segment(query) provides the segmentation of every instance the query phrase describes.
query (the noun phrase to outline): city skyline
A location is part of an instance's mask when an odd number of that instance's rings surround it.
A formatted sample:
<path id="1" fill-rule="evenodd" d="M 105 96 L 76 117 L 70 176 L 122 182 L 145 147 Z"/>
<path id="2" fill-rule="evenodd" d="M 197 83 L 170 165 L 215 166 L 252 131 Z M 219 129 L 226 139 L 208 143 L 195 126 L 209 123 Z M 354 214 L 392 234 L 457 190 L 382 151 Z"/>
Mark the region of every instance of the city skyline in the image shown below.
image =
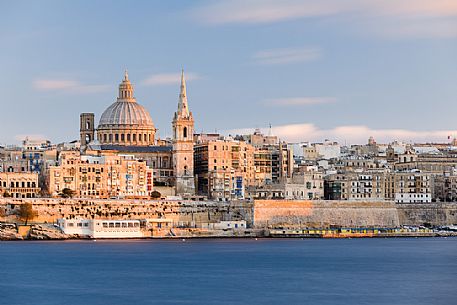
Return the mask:
<path id="1" fill-rule="evenodd" d="M 457 52 L 457 5 L 451 1 L 415 1 L 401 0 L 392 5 L 385 1 L 373 1 L 368 4 L 361 1 L 324 1 L 317 4 L 310 1 L 242 1 L 150 2 L 139 2 L 135 8 L 106 1 L 88 4 L 52 2 L 34 3 L 8 3 L 0 32 L 6 44 L 0 51 L 0 64 L 3 68 L 0 80 L 3 96 L 2 120 L 5 127 L 0 133 L 0 144 L 16 143 L 26 136 L 39 136 L 58 142 L 78 139 L 78 112 L 94 111 L 98 120 L 103 110 L 116 99 L 116 87 L 127 67 L 135 89 L 136 98 L 150 112 L 161 139 L 171 135 L 170 120 L 178 102 L 180 68 L 186 69 L 189 102 L 196 118 L 196 132 L 248 133 L 259 127 L 266 132 L 270 123 L 277 137 L 291 142 L 333 140 L 350 143 L 364 143 L 370 135 L 380 142 L 395 140 L 447 142 L 447 137 L 457 135 L 452 113 L 457 110 L 455 84 L 457 61 L 451 56 Z"/>

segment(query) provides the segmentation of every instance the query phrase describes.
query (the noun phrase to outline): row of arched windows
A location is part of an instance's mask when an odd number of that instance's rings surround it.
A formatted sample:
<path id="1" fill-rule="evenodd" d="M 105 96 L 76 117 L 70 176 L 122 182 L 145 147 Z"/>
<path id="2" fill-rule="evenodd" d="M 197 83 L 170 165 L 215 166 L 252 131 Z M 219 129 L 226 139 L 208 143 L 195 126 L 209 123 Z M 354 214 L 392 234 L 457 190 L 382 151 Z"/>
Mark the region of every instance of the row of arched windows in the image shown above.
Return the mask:
<path id="1" fill-rule="evenodd" d="M 128 134 L 120 133 L 122 134 L 116 133 L 113 134 L 109 133 L 103 133 L 105 134 L 100 134 L 100 141 L 103 143 L 111 143 L 138 142 L 143 142 L 150 143 L 154 141 L 153 135 L 148 133 L 126 133 Z"/>

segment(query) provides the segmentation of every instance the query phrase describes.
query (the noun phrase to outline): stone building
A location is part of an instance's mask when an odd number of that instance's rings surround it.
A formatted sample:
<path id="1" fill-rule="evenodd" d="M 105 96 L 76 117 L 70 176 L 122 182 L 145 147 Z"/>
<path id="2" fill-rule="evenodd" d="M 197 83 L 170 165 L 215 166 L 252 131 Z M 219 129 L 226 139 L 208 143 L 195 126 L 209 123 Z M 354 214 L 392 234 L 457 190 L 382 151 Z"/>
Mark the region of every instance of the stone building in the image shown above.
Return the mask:
<path id="1" fill-rule="evenodd" d="M 408 172 L 399 172 L 393 173 L 394 189 L 394 196 L 395 202 L 400 203 L 430 203 L 432 200 L 432 195 L 431 174 L 427 173 L 423 173 L 416 171 L 412 171 Z"/>
<path id="2" fill-rule="evenodd" d="M 38 196 L 40 192 L 40 189 L 38 185 L 38 173 L 24 172 L 0 172 L 0 196 L 10 197 L 17 198 L 34 198 Z"/>
<path id="3" fill-rule="evenodd" d="M 457 172 L 454 170 L 450 172 L 444 173 L 444 175 L 434 176 L 433 179 L 433 191 L 434 189 L 433 198 L 442 202 L 457 202 Z"/>
<path id="4" fill-rule="evenodd" d="M 77 152 L 64 152 L 60 155 L 59 165 L 49 167 L 47 176 L 49 180 L 47 184 L 49 194 L 54 197 L 59 196 L 65 188 L 72 190 L 75 197 L 84 198 L 131 198 L 135 199 L 144 198 L 148 198 L 153 190 L 153 177 L 152 170 L 146 164 L 146 162 L 137 160 L 131 155 L 123 155 L 119 154 L 99 156 L 81 155 Z"/>
<path id="5" fill-rule="evenodd" d="M 399 160 L 400 162 L 395 163 L 394 170 L 403 171 L 418 170 L 424 172 L 441 175 L 443 172 L 447 172 L 451 171 L 455 167 L 457 167 L 457 156 L 454 154 L 443 154 L 419 154 L 413 158 L 404 160 L 404 159 Z"/>
<path id="6" fill-rule="evenodd" d="M 328 175 L 325 179 L 325 199 L 332 200 L 381 200 L 385 199 L 385 186 L 386 172 L 379 170 L 381 171 L 351 171 Z"/>
<path id="7" fill-rule="evenodd" d="M 225 199 L 243 196 L 244 192 L 244 187 L 254 184 L 255 179 L 254 164 L 254 147 L 246 142 L 235 140 L 229 138 L 224 140 L 215 140 L 196 144 L 194 151 L 194 157 L 195 163 L 194 167 L 197 183 L 197 190 L 199 194 L 206 195 L 211 198 L 223 198 Z"/>
<path id="8" fill-rule="evenodd" d="M 157 130 L 149 113 L 143 106 L 138 103 L 134 95 L 134 89 L 126 72 L 119 88 L 118 96 L 115 102 L 106 109 L 101 116 L 97 128 L 95 128 L 95 117 L 93 113 L 81 113 L 80 118 L 80 132 L 81 150 L 83 154 L 102 156 L 117 154 L 133 155 L 137 159 L 143 161 L 153 169 L 154 180 L 157 185 L 173 187 L 177 195 L 193 194 L 195 185 L 193 171 L 193 144 L 194 120 L 188 106 L 185 80 L 183 71 L 181 79 L 181 91 L 179 96 L 178 107 L 172 122 L 173 132 L 173 139 L 170 141 L 158 139 L 156 135 Z"/>
<path id="9" fill-rule="evenodd" d="M 431 203 L 432 195 L 431 175 L 427 173 L 422 173 L 417 171 L 401 172 L 391 172 L 381 169 L 375 170 L 368 170 L 350 171 L 327 175 L 325 178 L 324 190 L 325 194 L 325 199 L 332 200 L 393 200 L 398 203 Z"/>
<path id="10" fill-rule="evenodd" d="M 282 183 L 286 179 L 291 177 L 294 170 L 294 166 L 293 147 L 283 142 L 273 144 L 269 144 L 261 146 L 256 146 L 254 154 L 255 176 L 255 181 L 256 185 L 261 186 L 268 184 Z"/>

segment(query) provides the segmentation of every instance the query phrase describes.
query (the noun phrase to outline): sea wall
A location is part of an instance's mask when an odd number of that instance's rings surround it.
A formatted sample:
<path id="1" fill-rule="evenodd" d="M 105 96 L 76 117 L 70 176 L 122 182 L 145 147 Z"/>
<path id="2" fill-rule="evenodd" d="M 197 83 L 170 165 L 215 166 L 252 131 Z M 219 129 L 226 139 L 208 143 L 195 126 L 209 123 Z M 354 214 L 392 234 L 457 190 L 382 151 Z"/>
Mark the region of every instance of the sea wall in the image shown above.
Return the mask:
<path id="1" fill-rule="evenodd" d="M 13 222 L 17 220 L 14 215 L 18 210 L 21 204 L 31 203 L 38 216 L 34 218 L 31 222 L 42 223 L 54 223 L 58 218 L 117 219 L 151 219 L 164 218 L 173 220 L 173 227 L 200 227 L 225 220 L 246 220 L 249 227 L 253 226 L 258 229 L 267 228 L 297 228 L 301 227 L 316 228 L 341 227 L 397 227 L 403 225 L 448 225 L 457 224 L 457 203 L 397 204 L 387 201 L 335 201 L 303 200 L 299 201 L 287 200 L 257 200 L 253 202 L 236 201 L 232 202 L 175 200 L 107 200 L 43 198 L 31 199 L 22 199 L 0 198 L 0 207 L 5 207 L 9 216 L 0 218 L 0 221 L 9 221 Z"/>
<path id="2" fill-rule="evenodd" d="M 425 225 L 429 224 L 434 226 L 451 225 L 457 225 L 457 203 L 427 203 L 425 204 L 397 204 L 397 208 L 399 219 L 401 224 L 408 225 Z"/>
<path id="3" fill-rule="evenodd" d="M 305 227 L 318 228 L 341 227 L 396 227 L 401 224 L 398 215 L 396 205 L 392 202 L 329 201 L 303 200 L 292 201 L 288 200 L 256 200 L 254 204 L 254 225 L 258 228 L 296 228 Z"/>
<path id="4" fill-rule="evenodd" d="M 163 218 L 173 220 L 173 226 L 193 227 L 198 226 L 202 223 L 207 223 L 218 222 L 224 220 L 235 220 L 252 219 L 252 204 L 241 202 L 196 201 L 176 200 L 100 200 L 82 199 L 28 198 L 20 199 L 2 198 L 0 201 L 0 207 L 5 207 L 8 215 L 5 220 L 14 221 L 15 215 L 21 205 L 27 203 L 31 203 L 37 215 L 31 222 L 43 223 L 45 222 L 52 223 L 56 222 L 58 218 L 115 219 L 152 219 Z"/>

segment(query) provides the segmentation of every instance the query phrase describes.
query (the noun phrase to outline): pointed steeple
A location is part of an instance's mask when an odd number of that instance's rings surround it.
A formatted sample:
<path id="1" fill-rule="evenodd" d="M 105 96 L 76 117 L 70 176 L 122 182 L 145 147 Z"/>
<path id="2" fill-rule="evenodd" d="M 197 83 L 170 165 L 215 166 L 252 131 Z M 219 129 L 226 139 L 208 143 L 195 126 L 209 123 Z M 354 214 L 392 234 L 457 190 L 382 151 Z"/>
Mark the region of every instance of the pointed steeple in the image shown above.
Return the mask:
<path id="1" fill-rule="evenodd" d="M 179 98 L 177 115 L 183 117 L 189 117 L 189 113 L 187 97 L 186 88 L 186 83 L 184 74 L 184 70 L 182 68 L 181 78 L 181 82 L 180 93 Z"/>

